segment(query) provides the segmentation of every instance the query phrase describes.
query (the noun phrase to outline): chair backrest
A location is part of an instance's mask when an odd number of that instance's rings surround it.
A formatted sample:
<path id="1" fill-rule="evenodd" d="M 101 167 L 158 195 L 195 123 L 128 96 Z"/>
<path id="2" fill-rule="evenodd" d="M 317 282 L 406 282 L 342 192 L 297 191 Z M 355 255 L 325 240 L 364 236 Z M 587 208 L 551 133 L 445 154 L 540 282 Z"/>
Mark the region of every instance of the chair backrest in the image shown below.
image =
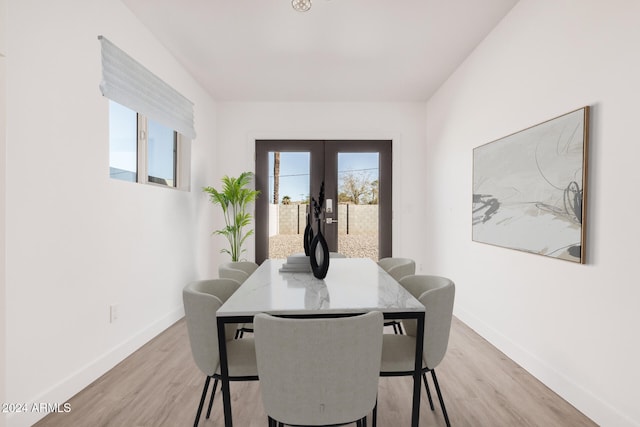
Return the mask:
<path id="1" fill-rule="evenodd" d="M 234 264 L 239 264 L 235 262 L 230 262 L 228 263 L 224 263 L 219 266 L 218 271 L 220 278 L 231 279 L 241 284 L 248 278 L 251 273 L 248 273 Z"/>
<path id="2" fill-rule="evenodd" d="M 247 274 L 247 275 L 251 275 L 259 266 L 257 263 L 250 261 L 239 261 L 237 262 L 232 262 L 228 263 L 230 268 L 241 270 Z"/>
<path id="3" fill-rule="evenodd" d="M 415 261 L 409 258 L 397 258 L 390 257 L 386 258 L 383 258 L 378 261 L 378 265 L 383 269 L 396 280 L 399 281 L 404 277 L 415 274 Z"/>
<path id="4" fill-rule="evenodd" d="M 339 424 L 361 419 L 373 409 L 376 401 L 381 357 L 383 326 L 383 316 L 379 311 L 351 317 L 325 319 L 288 319 L 259 314 L 254 317 L 255 342 L 258 371 L 264 408 L 269 416 L 285 424 L 310 426 Z"/>
<path id="5" fill-rule="evenodd" d="M 451 325 L 455 293 L 455 283 L 447 278 L 438 276 L 418 275 L 404 277 L 400 281 L 401 285 L 406 289 L 425 306 L 425 318 L 424 337 L 423 356 L 428 368 L 433 369 L 442 361 L 447 349 Z M 416 336 L 417 325 L 415 321 L 403 321 L 407 335 Z"/>
<path id="6" fill-rule="evenodd" d="M 189 338 L 193 357 L 198 367 L 207 375 L 213 375 L 218 367 L 219 359 L 218 336 L 217 329 L 216 312 L 222 305 L 237 289 L 239 285 L 236 281 L 228 279 L 214 279 L 191 282 L 183 288 L 183 301 Z M 225 334 L 228 340 L 233 339 L 236 324 L 226 326 Z"/>

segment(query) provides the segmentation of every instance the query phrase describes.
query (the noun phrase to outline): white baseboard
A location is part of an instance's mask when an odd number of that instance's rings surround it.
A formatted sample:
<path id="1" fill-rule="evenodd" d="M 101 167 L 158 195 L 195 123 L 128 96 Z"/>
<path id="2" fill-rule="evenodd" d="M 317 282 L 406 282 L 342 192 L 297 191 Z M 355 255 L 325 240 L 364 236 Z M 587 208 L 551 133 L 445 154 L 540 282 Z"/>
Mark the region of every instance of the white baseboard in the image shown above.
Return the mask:
<path id="1" fill-rule="evenodd" d="M 454 315 L 544 384 L 600 426 L 633 427 L 638 427 L 638 423 L 622 413 L 610 404 L 600 399 L 592 392 L 582 387 L 549 364 L 488 325 L 471 313 L 457 306 Z"/>
<path id="2" fill-rule="evenodd" d="M 61 405 L 130 355 L 145 344 L 172 325 L 184 316 L 184 309 L 179 307 L 160 319 L 156 321 L 140 332 L 126 341 L 115 347 L 101 357 L 80 368 L 64 380 L 32 399 L 31 402 L 59 402 Z M 26 412 L 7 415 L 6 423 L 7 427 L 29 427 L 46 416 L 48 412 Z"/>

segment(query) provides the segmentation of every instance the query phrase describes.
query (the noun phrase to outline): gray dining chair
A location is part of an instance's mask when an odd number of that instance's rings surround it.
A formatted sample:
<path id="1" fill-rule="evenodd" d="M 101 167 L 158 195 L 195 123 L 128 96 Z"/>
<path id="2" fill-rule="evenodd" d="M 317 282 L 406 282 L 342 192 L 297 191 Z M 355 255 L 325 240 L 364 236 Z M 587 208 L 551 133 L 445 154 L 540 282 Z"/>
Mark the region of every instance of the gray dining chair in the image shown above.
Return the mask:
<path id="1" fill-rule="evenodd" d="M 219 276 L 222 278 L 227 278 L 235 280 L 241 284 L 258 268 L 258 264 L 248 261 L 240 261 L 236 262 L 229 262 L 220 264 L 218 268 Z"/>
<path id="2" fill-rule="evenodd" d="M 220 375 L 220 361 L 218 341 L 216 312 L 239 286 L 236 281 L 228 279 L 213 279 L 191 282 L 183 288 L 183 301 L 189 339 L 194 360 L 199 369 L 207 376 L 197 411 L 194 426 L 198 425 L 211 378 L 215 379 L 206 417 L 209 419 Z M 227 339 L 226 347 L 228 358 L 229 373 L 230 381 L 258 380 L 254 340 L 250 338 L 241 340 Z M 226 336 L 231 337 L 236 328 L 236 324 L 226 325 Z"/>
<path id="3" fill-rule="evenodd" d="M 415 261 L 409 258 L 405 258 L 387 257 L 388 258 L 383 258 L 378 261 L 378 265 L 390 275 L 399 282 L 403 277 L 415 274 Z"/>
<path id="4" fill-rule="evenodd" d="M 404 277 L 415 274 L 415 261 L 409 258 L 402 258 L 386 257 L 388 258 L 383 258 L 378 261 L 378 265 L 397 281 L 399 281 Z M 402 321 L 387 321 L 384 326 L 392 326 L 395 334 L 403 334 Z"/>
<path id="5" fill-rule="evenodd" d="M 242 271 L 244 272 L 249 276 L 260 266 L 256 263 L 251 261 L 238 261 L 236 262 L 232 262 L 226 263 L 229 268 L 237 269 Z"/>
<path id="6" fill-rule="evenodd" d="M 218 269 L 219 277 L 234 280 L 241 284 L 258 268 L 258 264 L 250 261 L 240 261 L 236 262 L 229 262 L 221 264 Z M 245 332 L 249 333 L 253 332 L 253 326 L 251 323 L 239 324 L 235 334 L 235 338 L 242 338 Z"/>
<path id="7" fill-rule="evenodd" d="M 455 294 L 455 283 L 446 277 L 419 275 L 411 275 L 400 280 L 401 285 L 422 303 L 425 307 L 422 378 L 426 389 L 430 407 L 434 409 L 426 374 L 430 371 L 446 424 L 450 426 L 448 415 L 438 382 L 435 370 L 446 354 L 450 332 Z M 414 370 L 417 324 L 416 320 L 405 321 L 405 327 L 406 335 L 385 334 L 383 340 L 381 376 L 392 376 L 413 375 Z"/>
<path id="8" fill-rule="evenodd" d="M 383 316 L 381 312 L 370 312 L 366 314 L 340 318 L 302 319 L 279 318 L 264 314 L 257 314 L 254 319 L 257 363 L 263 404 L 269 420 L 269 425 L 317 426 L 338 425 L 356 422 L 359 427 L 365 425 L 367 416 L 376 406 L 382 342 Z"/>

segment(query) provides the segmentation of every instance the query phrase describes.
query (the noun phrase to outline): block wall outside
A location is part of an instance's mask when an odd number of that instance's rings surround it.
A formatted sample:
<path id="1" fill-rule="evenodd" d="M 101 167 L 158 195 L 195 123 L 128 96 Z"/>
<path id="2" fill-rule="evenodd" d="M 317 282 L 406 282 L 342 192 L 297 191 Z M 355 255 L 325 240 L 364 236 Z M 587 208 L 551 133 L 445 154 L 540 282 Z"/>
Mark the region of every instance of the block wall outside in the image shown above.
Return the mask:
<path id="1" fill-rule="evenodd" d="M 278 206 L 279 210 L 279 234 L 303 234 L 306 223 L 306 211 L 307 205 L 294 204 L 286 205 L 281 204 Z"/>
<path id="2" fill-rule="evenodd" d="M 378 205 L 365 205 L 339 204 L 338 209 L 338 220 L 339 234 L 351 234 L 355 235 L 377 233 L 378 231 Z"/>
<path id="3" fill-rule="evenodd" d="M 339 234 L 353 234 L 353 235 L 374 233 L 378 231 L 378 205 L 367 205 L 339 204 L 337 217 L 339 230 Z M 297 205 L 299 204 L 285 205 L 278 205 L 277 215 L 279 218 L 278 226 L 279 234 L 303 234 L 306 223 L 306 211 L 307 205 Z"/>

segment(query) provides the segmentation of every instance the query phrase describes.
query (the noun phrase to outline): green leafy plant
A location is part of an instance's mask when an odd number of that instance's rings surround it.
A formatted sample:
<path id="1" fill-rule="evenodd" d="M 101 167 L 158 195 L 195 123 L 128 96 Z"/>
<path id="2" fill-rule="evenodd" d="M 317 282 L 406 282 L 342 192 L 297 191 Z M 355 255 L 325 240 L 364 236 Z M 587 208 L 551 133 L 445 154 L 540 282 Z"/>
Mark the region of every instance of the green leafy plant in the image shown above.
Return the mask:
<path id="1" fill-rule="evenodd" d="M 222 179 L 223 186 L 221 192 L 212 187 L 206 187 L 202 190 L 209 194 L 212 203 L 220 205 L 223 211 L 225 222 L 225 227 L 219 230 L 214 231 L 214 233 L 225 236 L 229 243 L 231 249 L 222 249 L 220 253 L 227 253 L 232 257 L 232 262 L 236 262 L 240 260 L 240 255 L 247 250 L 242 248 L 247 237 L 253 234 L 253 229 L 244 231 L 245 227 L 249 226 L 251 222 L 252 216 L 247 210 L 249 204 L 255 201 L 260 192 L 246 187 L 253 178 L 253 172 L 244 172 L 236 178 L 225 176 Z"/>

